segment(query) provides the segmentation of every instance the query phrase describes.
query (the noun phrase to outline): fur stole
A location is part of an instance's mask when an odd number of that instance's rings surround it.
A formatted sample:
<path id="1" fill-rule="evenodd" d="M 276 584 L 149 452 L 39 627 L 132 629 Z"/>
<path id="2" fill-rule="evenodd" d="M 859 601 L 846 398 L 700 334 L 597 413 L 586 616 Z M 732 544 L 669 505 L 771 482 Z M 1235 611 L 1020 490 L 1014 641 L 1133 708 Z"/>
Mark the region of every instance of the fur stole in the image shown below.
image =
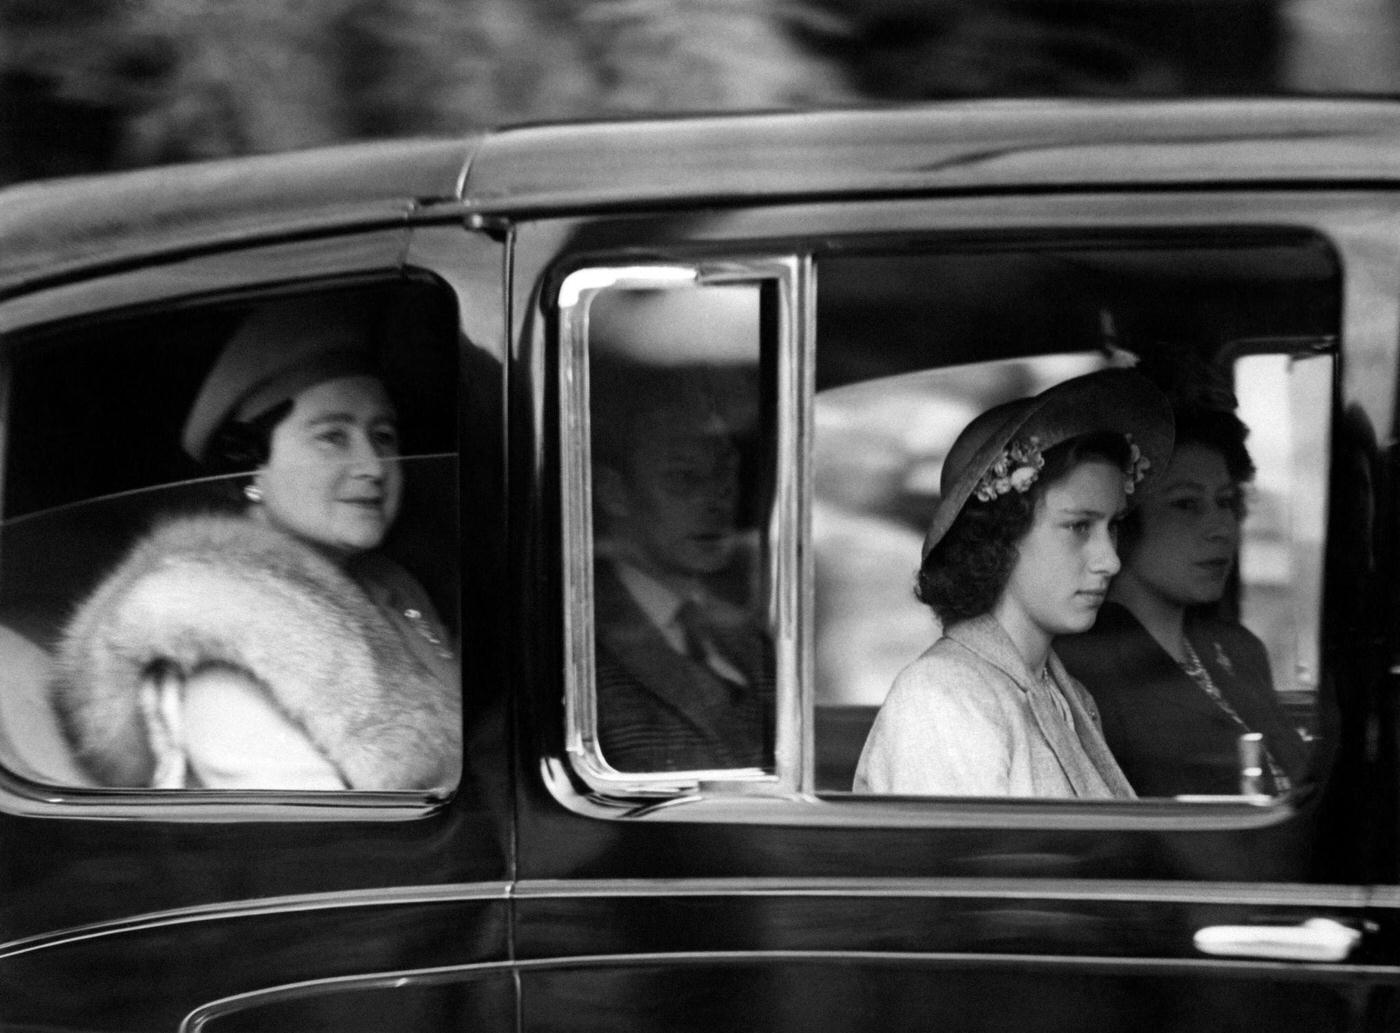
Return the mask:
<path id="1" fill-rule="evenodd" d="M 429 674 L 367 594 L 330 560 L 285 533 L 244 516 L 204 515 L 170 519 L 147 535 L 80 606 L 68 624 L 56 652 L 53 701 L 80 761 L 106 786 L 149 786 L 156 763 L 139 705 L 140 685 L 155 668 L 166 667 L 188 676 L 218 666 L 246 674 L 337 768 L 351 788 L 374 790 L 446 788 L 454 784 L 461 758 L 460 691 Z"/>

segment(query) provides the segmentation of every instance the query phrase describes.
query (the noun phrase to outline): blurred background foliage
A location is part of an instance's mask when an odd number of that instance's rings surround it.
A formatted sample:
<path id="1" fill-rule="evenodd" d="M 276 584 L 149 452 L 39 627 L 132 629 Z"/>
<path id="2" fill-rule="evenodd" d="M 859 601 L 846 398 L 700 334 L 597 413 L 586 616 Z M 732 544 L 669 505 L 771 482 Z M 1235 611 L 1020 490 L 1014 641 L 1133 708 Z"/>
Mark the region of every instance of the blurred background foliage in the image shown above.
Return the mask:
<path id="1" fill-rule="evenodd" d="M 1293 91 L 1400 92 L 1400 0 L 0 0 L 0 182 L 392 136 L 462 134 L 501 123 L 650 113 L 805 107 L 927 98 L 998 96 L 1165 96 Z"/>

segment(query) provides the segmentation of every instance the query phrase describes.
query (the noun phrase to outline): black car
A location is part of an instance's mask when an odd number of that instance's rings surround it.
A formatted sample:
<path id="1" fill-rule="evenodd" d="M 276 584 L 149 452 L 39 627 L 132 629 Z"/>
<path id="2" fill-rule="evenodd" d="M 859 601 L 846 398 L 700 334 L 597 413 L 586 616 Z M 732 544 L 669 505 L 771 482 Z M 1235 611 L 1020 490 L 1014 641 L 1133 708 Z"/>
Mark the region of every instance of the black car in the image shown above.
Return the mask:
<path id="1" fill-rule="evenodd" d="M 373 144 L 12 187 L 0 199 L 0 1030 L 260 1030 L 1384 1030 L 1400 1028 L 1400 798 L 1396 443 L 1400 353 L 1400 105 L 1378 101 L 994 103 L 521 127 L 463 140 Z M 1110 800 L 882 795 L 852 789 L 863 743 L 892 679 L 940 633 L 912 588 L 946 450 L 981 409 L 1093 370 L 1215 368 L 1247 426 L 1256 471 L 1221 611 L 1264 644 L 1278 707 L 1305 750 L 1304 768 L 1275 792 L 1248 755 L 1228 790 Z M 421 588 L 438 618 L 433 643 L 460 681 L 461 737 L 447 727 L 453 774 L 445 780 L 227 780 L 183 754 L 181 772 L 122 778 L 95 764 L 62 692 L 85 603 L 171 514 L 238 513 L 258 503 L 265 453 L 239 471 L 198 462 L 181 443 L 193 402 L 221 354 L 262 311 L 299 305 L 370 312 L 375 367 L 396 415 L 394 508 L 378 549 Z M 625 519 L 661 554 L 687 552 L 714 592 L 762 633 L 749 658 L 711 662 L 751 708 L 745 723 L 701 729 L 664 688 L 653 712 L 632 710 L 605 623 L 631 582 L 607 572 Z M 663 456 L 677 493 L 720 476 L 725 502 L 707 524 L 638 508 L 611 439 L 653 399 L 694 396 L 726 442 L 704 470 Z M 217 630 L 255 615 L 210 593 L 175 608 L 212 609 Z M 385 752 L 413 761 L 411 737 Z"/>

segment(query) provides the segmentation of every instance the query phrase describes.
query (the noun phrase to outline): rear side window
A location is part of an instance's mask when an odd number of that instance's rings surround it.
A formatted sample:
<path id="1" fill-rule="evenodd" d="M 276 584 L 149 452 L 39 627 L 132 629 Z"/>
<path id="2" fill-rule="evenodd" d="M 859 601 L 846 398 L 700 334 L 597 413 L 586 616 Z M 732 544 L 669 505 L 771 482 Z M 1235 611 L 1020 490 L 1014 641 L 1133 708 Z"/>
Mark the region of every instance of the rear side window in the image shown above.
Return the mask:
<path id="1" fill-rule="evenodd" d="M 1140 234 L 1096 240 L 985 240 L 905 248 L 847 246 L 791 256 L 581 270 L 565 281 L 560 300 L 567 530 L 570 545 L 568 742 L 576 772 L 597 789 L 624 796 L 698 793 L 713 803 L 724 790 L 811 805 L 842 799 L 826 820 L 851 820 L 850 804 L 892 804 L 910 797 L 1063 798 L 1081 795 L 1052 735 L 1036 756 L 1036 722 L 1060 718 L 1107 772 L 1114 796 L 1208 803 L 1282 800 L 1315 779 L 1331 721 L 1319 641 L 1340 279 L 1331 249 L 1308 236 L 1169 238 Z M 918 674 L 927 651 L 1000 601 L 1029 540 L 1021 526 L 999 572 L 972 567 L 951 611 L 924 587 L 924 550 L 954 442 L 979 414 L 1102 371 L 1131 371 L 1177 426 L 1177 448 L 1147 456 L 1128 438 L 1106 463 L 1142 492 L 1118 493 L 1100 522 L 1113 559 L 1074 593 L 1093 612 L 1081 628 L 1049 622 L 1055 660 L 1037 670 L 1053 682 L 1045 712 L 1010 694 L 996 720 L 952 737 L 991 742 L 982 781 L 891 782 L 863 775 L 891 687 Z M 716 645 L 720 632 L 687 627 L 693 600 L 723 600 L 724 625 L 758 638 L 766 665 L 753 675 Z M 1037 445 L 1007 440 L 1004 479 L 1031 490 L 1039 471 Z M 901 717 L 945 723 L 950 707 Z M 1060 765 L 1046 783 L 1025 773 L 1038 764 Z M 987 605 L 974 602 L 981 580 L 991 584 Z"/>
<path id="2" fill-rule="evenodd" d="M 52 785 L 125 789 L 451 792 L 460 770 L 460 690 L 457 684 L 457 466 L 455 454 L 455 322 L 449 296 L 430 282 L 346 286 L 123 314 L 15 338 L 5 352 L 6 389 L 3 522 L 0 526 L 0 641 L 6 656 L 0 704 L 0 761 L 18 775 Z"/>

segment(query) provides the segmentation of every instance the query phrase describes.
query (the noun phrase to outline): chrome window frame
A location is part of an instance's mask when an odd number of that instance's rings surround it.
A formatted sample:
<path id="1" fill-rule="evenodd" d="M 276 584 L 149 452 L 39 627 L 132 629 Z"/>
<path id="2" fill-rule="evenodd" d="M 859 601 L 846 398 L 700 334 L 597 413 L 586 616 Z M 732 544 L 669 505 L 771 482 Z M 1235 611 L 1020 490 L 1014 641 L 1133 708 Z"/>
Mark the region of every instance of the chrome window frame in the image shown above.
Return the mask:
<path id="1" fill-rule="evenodd" d="M 810 780 L 810 732 L 802 718 L 809 677 L 797 668 L 805 655 L 807 607 L 801 605 L 801 585 L 810 582 L 810 557 L 800 544 L 807 539 L 804 491 L 810 475 L 804 442 L 810 420 L 808 338 L 814 319 L 809 311 L 811 262 L 795 255 L 758 254 L 746 257 L 647 264 L 599 264 L 577 269 L 562 279 L 558 295 L 560 417 L 559 441 L 563 475 L 565 750 L 573 770 L 593 791 L 612 797 L 673 797 L 728 786 L 752 792 L 793 793 Z M 774 575 L 766 608 L 775 646 L 775 769 L 729 768 L 672 772 L 621 772 L 606 762 L 598 742 L 594 652 L 592 478 L 588 342 L 590 303 L 607 289 L 668 289 L 692 286 L 763 284 L 777 285 L 777 464 L 774 502 L 764 531 Z M 803 528 L 802 534 L 783 533 L 784 528 Z"/>

